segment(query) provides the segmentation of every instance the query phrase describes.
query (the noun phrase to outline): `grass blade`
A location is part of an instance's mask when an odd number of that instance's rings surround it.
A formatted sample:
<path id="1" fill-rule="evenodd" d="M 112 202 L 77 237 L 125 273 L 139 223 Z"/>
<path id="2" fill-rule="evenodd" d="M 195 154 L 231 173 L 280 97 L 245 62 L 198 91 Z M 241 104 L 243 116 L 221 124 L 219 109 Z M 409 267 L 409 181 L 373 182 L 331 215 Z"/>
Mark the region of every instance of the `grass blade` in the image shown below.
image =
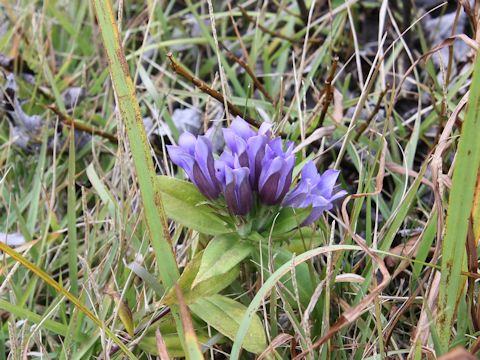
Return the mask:
<path id="1" fill-rule="evenodd" d="M 78 282 L 77 249 L 78 247 L 76 221 L 76 201 L 75 178 L 75 152 L 74 131 L 73 127 L 70 129 L 69 140 L 68 176 L 67 203 L 68 231 L 68 246 L 69 268 L 69 276 L 71 287 L 71 292 L 76 296 L 78 296 Z"/>
<path id="2" fill-rule="evenodd" d="M 169 237 L 165 213 L 163 209 L 161 194 L 155 183 L 156 176 L 138 103 L 136 99 L 134 87 L 120 41 L 119 35 L 110 1 L 93 0 L 96 15 L 100 29 L 105 50 L 109 60 L 109 68 L 122 119 L 125 123 L 128 138 L 138 180 L 148 230 L 156 256 L 162 280 L 167 287 L 172 287 L 179 276 L 177 265 L 172 249 L 168 241 Z"/>
<path id="3" fill-rule="evenodd" d="M 82 312 L 89 318 L 112 339 L 127 356 L 131 359 L 137 359 L 117 336 L 100 320 L 88 309 L 81 303 L 79 299 L 52 278 L 44 271 L 7 245 L 1 242 L 0 243 L 0 250 L 7 254 L 16 261 L 31 271 L 49 285 L 53 287 L 56 291 L 64 296 L 69 300 Z"/>
<path id="4" fill-rule="evenodd" d="M 155 254 L 160 277 L 164 285 L 169 288 L 173 287 L 179 277 L 179 272 L 174 254 L 171 246 L 166 214 L 163 207 L 161 191 L 155 184 L 157 176 L 154 167 L 140 109 L 135 94 L 135 89 L 121 43 L 112 5 L 110 1 L 92 0 L 101 34 L 105 51 L 108 58 L 109 69 L 122 120 L 125 125 L 139 186 L 146 223 L 149 235 Z M 185 351 L 189 353 L 184 340 L 183 326 L 177 306 L 172 306 L 171 310 L 176 322 L 176 329 Z"/>
<path id="5" fill-rule="evenodd" d="M 472 207 L 476 181 L 480 168 L 480 143 L 477 136 L 480 132 L 480 57 L 477 56 L 470 91 L 468 106 L 460 137 L 448 206 L 445 235 L 442 246 L 441 278 L 439 292 L 437 326 L 441 353 L 448 352 L 451 334 L 451 330 L 459 292 L 463 288 L 464 278 L 460 275 L 465 256 L 465 245 Z"/>

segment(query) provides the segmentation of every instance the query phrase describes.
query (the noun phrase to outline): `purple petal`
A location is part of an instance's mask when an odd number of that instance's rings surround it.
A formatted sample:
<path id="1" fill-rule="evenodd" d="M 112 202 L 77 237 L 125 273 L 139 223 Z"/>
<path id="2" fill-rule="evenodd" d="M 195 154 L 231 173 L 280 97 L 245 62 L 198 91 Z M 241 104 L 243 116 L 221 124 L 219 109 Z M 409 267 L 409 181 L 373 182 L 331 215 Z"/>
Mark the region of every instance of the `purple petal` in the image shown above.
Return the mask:
<path id="1" fill-rule="evenodd" d="M 220 160 L 216 160 L 215 163 L 216 178 L 217 178 L 221 185 L 223 185 L 223 189 L 225 186 L 225 169 L 227 166 L 227 165 L 224 161 Z"/>
<path id="2" fill-rule="evenodd" d="M 253 204 L 253 194 L 249 182 L 249 172 L 248 168 L 231 169 L 227 167 L 225 170 L 226 187 L 225 188 L 225 199 L 230 212 L 236 215 L 245 215 L 250 211 Z"/>
<path id="3" fill-rule="evenodd" d="M 240 153 L 246 150 L 246 141 L 235 132 L 234 130 L 230 129 L 223 129 L 223 133 L 225 141 L 225 142 L 230 149 L 233 153 Z"/>
<path id="4" fill-rule="evenodd" d="M 208 199 L 212 200 L 216 199 L 220 193 L 220 189 L 215 186 L 212 186 L 212 183 L 204 174 L 196 162 L 193 166 L 193 171 L 192 180 L 203 195 L 204 194 Z"/>
<path id="5" fill-rule="evenodd" d="M 253 195 L 251 187 L 249 181 L 249 172 L 248 168 L 240 168 L 242 169 L 233 170 L 240 174 L 237 176 L 238 198 L 239 208 L 238 215 L 246 215 L 250 211 L 253 204 Z M 243 171 L 240 173 L 238 172 Z"/>
<path id="6" fill-rule="evenodd" d="M 256 135 L 255 131 L 251 129 L 250 125 L 244 120 L 241 117 L 237 116 L 232 122 L 230 126 L 230 129 L 234 131 L 235 133 L 246 141 L 249 138 Z"/>
<path id="7" fill-rule="evenodd" d="M 234 168 L 234 158 L 233 154 L 229 151 L 228 150 L 224 150 L 224 151 L 220 156 L 220 160 L 222 160 L 228 166 L 232 168 Z"/>
<path id="8" fill-rule="evenodd" d="M 231 168 L 227 167 L 225 169 L 225 180 L 226 184 L 224 192 L 224 195 L 227 206 L 233 214 L 235 210 L 237 202 L 235 190 L 235 181 L 233 173 Z"/>
<path id="9" fill-rule="evenodd" d="M 214 163 L 213 155 L 210 141 L 206 137 L 202 136 L 198 138 L 195 148 L 195 159 L 205 177 L 208 179 L 212 179 L 211 183 L 214 185 L 215 174 Z"/>
<path id="10" fill-rule="evenodd" d="M 320 177 L 315 190 L 319 193 L 318 194 L 326 198 L 330 198 L 332 195 L 333 189 L 334 187 L 340 172 L 337 170 L 329 169 L 331 170 L 326 170 Z"/>
<path id="11" fill-rule="evenodd" d="M 259 136 L 260 135 L 264 135 L 270 137 L 271 135 L 271 131 L 270 131 L 273 125 L 273 124 L 267 122 L 263 122 L 260 127 L 258 131 Z"/>
<path id="12" fill-rule="evenodd" d="M 273 174 L 266 180 L 261 188 L 259 188 L 260 195 L 261 199 L 265 204 L 270 205 L 275 205 L 276 203 L 276 195 L 278 187 L 278 181 L 280 177 L 280 173 L 278 172 Z"/>
<path id="13" fill-rule="evenodd" d="M 305 179 L 312 179 L 313 182 L 317 183 L 320 178 L 318 171 L 315 165 L 312 161 L 308 161 L 304 166 L 301 173 L 302 175 L 302 180 Z"/>
<path id="14" fill-rule="evenodd" d="M 325 210 L 327 210 L 331 209 L 332 205 L 330 204 L 326 207 L 319 207 L 313 208 L 311 212 L 307 218 L 302 222 L 301 226 L 306 226 L 311 224 L 320 218 L 320 217 Z"/>
<path id="15" fill-rule="evenodd" d="M 250 171 L 250 180 L 253 187 L 256 191 L 258 188 L 258 181 L 262 166 L 262 161 L 264 157 L 265 153 L 265 147 L 268 139 L 264 136 L 254 136 L 249 139 L 247 143 L 247 149 L 248 159 Z"/>
<path id="16" fill-rule="evenodd" d="M 263 164 L 263 168 L 260 176 L 259 183 L 259 191 L 261 199 L 265 204 L 270 205 L 274 205 L 277 203 L 279 188 L 280 184 L 279 183 L 282 173 L 282 169 L 284 166 L 284 161 L 280 157 L 276 157 L 268 166 L 264 158 Z M 282 188 L 280 191 L 284 190 Z"/>
<path id="17" fill-rule="evenodd" d="M 192 172 L 193 168 L 194 160 L 193 156 L 186 151 L 182 147 L 173 145 L 167 145 L 167 150 L 171 159 L 173 163 L 182 168 L 187 174 L 192 179 Z"/>
<path id="18" fill-rule="evenodd" d="M 269 142 L 267 148 L 266 153 L 268 153 L 268 157 L 272 157 L 284 155 L 282 139 L 278 137 Z"/>
<path id="19" fill-rule="evenodd" d="M 269 178 L 278 173 L 278 177 L 280 177 L 280 173 L 283 165 L 284 165 L 282 159 L 278 157 L 270 161 L 265 158 L 263 159 L 262 164 L 262 168 L 261 173 L 259 179 L 259 189 L 263 188 L 265 184 L 269 179 Z M 275 191 L 274 196 L 276 195 L 276 188 L 278 187 L 275 187 Z"/>
<path id="20" fill-rule="evenodd" d="M 338 192 L 337 193 L 332 195 L 330 199 L 331 203 L 332 202 L 335 200 L 345 196 L 347 193 L 347 191 L 343 190 L 342 190 Z"/>
<path id="21" fill-rule="evenodd" d="M 197 139 L 194 135 L 188 132 L 185 132 L 180 135 L 179 140 L 179 146 L 183 148 L 191 155 L 193 155 L 195 150 Z"/>

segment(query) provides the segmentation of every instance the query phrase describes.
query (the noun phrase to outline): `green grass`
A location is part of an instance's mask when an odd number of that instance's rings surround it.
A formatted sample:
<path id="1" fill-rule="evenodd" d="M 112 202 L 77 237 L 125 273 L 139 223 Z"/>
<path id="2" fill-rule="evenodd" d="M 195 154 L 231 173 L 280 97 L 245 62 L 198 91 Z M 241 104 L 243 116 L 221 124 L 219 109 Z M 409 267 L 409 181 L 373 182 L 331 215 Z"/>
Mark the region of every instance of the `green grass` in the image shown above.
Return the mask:
<path id="1" fill-rule="evenodd" d="M 406 70 L 432 47 L 419 20 L 423 10 L 411 9 L 410 23 L 404 23 L 402 4 L 391 4 L 381 13 L 381 2 L 333 1 L 312 11 L 308 36 L 321 42 L 308 42 L 298 0 L 285 0 L 266 3 L 242 3 L 212 0 L 213 13 L 207 1 L 62 1 L 4 1 L 0 2 L 0 53 L 15 60 L 14 69 L 0 64 L 3 74 L 14 73 L 23 110 L 41 116 L 43 127 L 32 134 L 30 150 L 20 148 L 11 136 L 8 116 L 0 111 L 0 233 L 21 233 L 27 243 L 13 249 L 0 242 L 0 360 L 23 357 L 60 359 L 123 358 L 154 359 L 162 345 L 155 336 L 158 329 L 170 357 L 250 359 L 263 353 L 267 358 L 290 359 L 304 352 L 306 359 L 360 359 L 440 356 L 457 345 L 476 352 L 480 326 L 472 314 L 479 313 L 478 287 L 468 273 L 477 273 L 480 208 L 479 82 L 480 64 L 473 51 L 464 60 L 439 67 L 429 59 L 417 63 L 403 83 Z M 352 195 L 342 210 L 342 201 L 312 227 L 282 235 L 296 225 L 301 213 L 280 217 L 270 233 L 254 234 L 244 241 L 227 233 L 235 227 L 227 216 L 213 212 L 167 157 L 164 145 L 178 141 L 179 130 L 171 117 L 177 108 L 197 108 L 206 126 L 226 120 L 223 105 L 174 72 L 167 57 L 168 52 L 195 76 L 223 94 L 252 119 L 273 121 L 278 132 L 299 145 L 317 128 L 323 108 L 322 95 L 335 57 L 339 59 L 332 87 L 336 89 L 323 124 L 335 130 L 310 144 L 299 157 L 314 159 L 321 171 L 334 167 L 341 170 L 340 185 Z M 76 147 L 71 129 L 47 107 L 52 104 L 82 124 L 114 135 L 119 143 L 96 135 L 83 147 Z M 253 89 L 253 79 L 216 44 L 221 43 L 248 64 L 276 103 Z M 149 143 L 141 120 L 148 115 L 172 133 Z M 84 87 L 87 96 L 71 110 L 61 94 L 71 87 Z M 379 16 L 385 16 L 386 31 L 382 57 L 377 50 Z M 35 75 L 31 83 L 21 76 L 27 65 Z M 389 18 L 393 16 L 400 32 L 411 26 L 402 40 Z M 256 22 L 247 21 L 237 6 L 242 5 Z M 379 273 L 388 264 L 388 283 Z M 380 100 L 380 111 L 366 122 Z M 214 37 L 210 21 L 214 17 L 217 31 Z M 352 43 L 355 30 L 360 54 Z M 390 88 L 381 99 L 387 82 Z"/>

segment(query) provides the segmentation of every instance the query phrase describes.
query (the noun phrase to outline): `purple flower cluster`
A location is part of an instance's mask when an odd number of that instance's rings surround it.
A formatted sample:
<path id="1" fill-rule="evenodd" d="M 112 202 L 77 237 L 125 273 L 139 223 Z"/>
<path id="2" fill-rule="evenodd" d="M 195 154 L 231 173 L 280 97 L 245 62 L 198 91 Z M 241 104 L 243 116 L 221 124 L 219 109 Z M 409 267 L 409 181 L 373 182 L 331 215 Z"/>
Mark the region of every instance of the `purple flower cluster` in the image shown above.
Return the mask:
<path id="1" fill-rule="evenodd" d="M 292 184 L 292 175 L 295 162 L 293 151 L 293 142 L 288 142 L 285 147 L 280 137 L 273 137 L 270 124 L 264 123 L 256 133 L 242 118 L 236 117 L 229 128 L 222 129 L 226 146 L 222 154 L 215 160 L 209 136 L 196 137 L 186 132 L 180 136 L 179 145 L 167 147 L 172 162 L 184 169 L 190 179 L 207 199 L 214 200 L 223 194 L 228 210 L 234 215 L 248 215 L 254 206 L 255 193 L 264 205 L 281 205 L 285 207 L 304 208 L 312 207 L 312 211 L 308 218 L 304 221 L 304 225 L 310 224 L 319 218 L 322 212 L 332 208 L 332 201 L 346 194 L 345 190 L 332 194 L 339 172 L 334 170 L 328 170 L 321 176 L 312 162 L 307 162 L 302 171 L 302 177 L 295 188 L 289 191 Z"/>

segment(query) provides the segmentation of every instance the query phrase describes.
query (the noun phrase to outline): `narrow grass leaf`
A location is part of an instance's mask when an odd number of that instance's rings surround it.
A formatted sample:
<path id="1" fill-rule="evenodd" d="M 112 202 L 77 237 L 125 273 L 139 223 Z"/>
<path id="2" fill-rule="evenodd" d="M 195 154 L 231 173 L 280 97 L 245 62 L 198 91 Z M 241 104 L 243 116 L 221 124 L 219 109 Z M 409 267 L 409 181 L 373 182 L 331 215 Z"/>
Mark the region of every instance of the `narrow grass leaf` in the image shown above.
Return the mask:
<path id="1" fill-rule="evenodd" d="M 18 317 L 32 322 L 36 324 L 43 323 L 44 328 L 58 335 L 65 335 L 67 332 L 67 326 L 58 322 L 49 319 L 45 319 L 40 315 L 37 314 L 17 305 L 8 302 L 0 298 L 0 309 L 1 309 Z"/>
<path id="2" fill-rule="evenodd" d="M 0 250 L 7 254 L 15 260 L 31 271 L 41 279 L 56 290 L 56 291 L 64 296 L 69 300 L 82 312 L 96 324 L 101 329 L 105 332 L 108 337 L 112 339 L 127 356 L 131 359 L 137 359 L 136 357 L 125 345 L 108 327 L 80 302 L 80 300 L 62 286 L 45 272 L 27 259 L 5 244 L 0 242 Z"/>
<path id="3" fill-rule="evenodd" d="M 160 277 L 165 287 L 173 287 L 180 275 L 170 241 L 167 217 L 163 208 L 162 195 L 155 183 L 157 177 L 154 166 L 139 106 L 135 94 L 135 89 L 122 46 L 113 8 L 110 0 L 92 0 L 102 39 L 104 48 L 108 58 L 109 69 L 121 116 L 125 126 L 140 190 L 144 214 L 149 235 L 155 255 Z M 177 324 L 177 331 L 183 340 L 183 327 L 179 317 L 178 310 L 174 305 L 171 309 Z"/>
<path id="4" fill-rule="evenodd" d="M 78 247 L 76 221 L 77 221 L 76 210 L 76 200 L 75 177 L 75 171 L 76 167 L 75 164 L 76 158 L 75 151 L 74 130 L 72 126 L 69 132 L 69 146 L 68 169 L 67 207 L 68 235 L 68 252 L 69 276 L 71 287 L 71 291 L 73 295 L 78 296 L 78 274 L 77 253 Z"/>
<path id="5" fill-rule="evenodd" d="M 449 347 L 454 315 L 459 292 L 463 286 L 464 278 L 460 275 L 465 256 L 465 245 L 473 203 L 475 188 L 480 168 L 480 143 L 477 138 L 480 133 L 480 58 L 477 54 L 473 76 L 471 84 L 468 106 L 459 141 L 448 206 L 445 235 L 442 245 L 441 281 L 439 290 L 437 326 L 441 353 L 447 352 Z"/>

